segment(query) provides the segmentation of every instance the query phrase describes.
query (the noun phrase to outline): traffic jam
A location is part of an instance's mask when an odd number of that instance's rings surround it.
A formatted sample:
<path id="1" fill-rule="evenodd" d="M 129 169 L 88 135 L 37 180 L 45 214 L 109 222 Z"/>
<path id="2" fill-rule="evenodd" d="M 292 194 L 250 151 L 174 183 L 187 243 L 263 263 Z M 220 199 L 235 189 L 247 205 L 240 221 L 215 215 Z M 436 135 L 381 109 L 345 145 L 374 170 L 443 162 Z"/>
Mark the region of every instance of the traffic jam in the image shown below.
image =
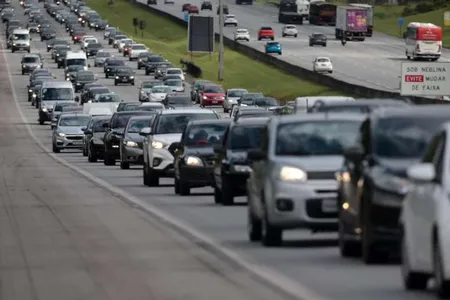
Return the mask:
<path id="1" fill-rule="evenodd" d="M 449 229 L 450 204 L 448 197 L 450 169 L 444 167 L 450 162 L 450 141 L 446 138 L 450 130 L 450 107 L 445 105 L 415 105 L 405 100 L 391 99 L 357 99 L 339 96 L 300 97 L 284 104 L 272 97 L 240 87 L 225 89 L 220 84 L 201 79 L 194 80 L 161 53 L 153 53 L 151 48 L 138 42 L 110 24 L 83 2 L 34 2 L 22 0 L 20 6 L 5 6 L 1 12 L 7 47 L 20 64 L 12 66 L 27 82 L 18 97 L 35 111 L 36 126 L 47 129 L 52 153 L 62 157 L 82 157 L 86 163 L 98 168 L 129 170 L 138 175 L 135 184 L 156 190 L 170 183 L 173 195 L 195 197 L 196 191 L 208 188 L 210 205 L 231 206 L 243 203 L 248 243 L 259 243 L 264 247 L 283 247 L 285 232 L 295 230 L 308 230 L 318 235 L 330 232 L 338 233 L 338 250 L 343 259 L 358 258 L 365 264 L 381 264 L 400 258 L 399 274 L 406 290 L 426 290 L 432 278 L 438 295 L 443 298 L 450 296 L 450 240 Z M 35 50 L 41 44 L 46 51 Z"/>

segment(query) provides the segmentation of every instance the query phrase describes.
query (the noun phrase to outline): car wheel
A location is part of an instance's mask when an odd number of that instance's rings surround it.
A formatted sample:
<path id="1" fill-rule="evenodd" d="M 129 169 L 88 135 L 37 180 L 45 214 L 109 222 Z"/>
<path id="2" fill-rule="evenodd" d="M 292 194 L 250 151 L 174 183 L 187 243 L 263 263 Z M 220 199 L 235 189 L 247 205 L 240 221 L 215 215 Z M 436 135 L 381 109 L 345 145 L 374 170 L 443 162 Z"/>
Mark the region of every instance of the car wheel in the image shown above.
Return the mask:
<path id="1" fill-rule="evenodd" d="M 446 280 L 444 276 L 443 264 L 441 251 L 439 245 L 439 241 L 437 238 L 433 243 L 433 269 L 434 276 L 436 283 L 436 289 L 437 293 L 440 298 L 449 298 L 450 294 L 450 281 Z"/>
<path id="2" fill-rule="evenodd" d="M 88 155 L 87 147 L 85 146 L 83 146 L 83 150 L 82 153 L 84 157 L 87 157 Z M 51 126 L 52 128 L 53 130 L 53 126 Z"/>
<path id="3" fill-rule="evenodd" d="M 148 167 L 148 186 L 152 187 L 156 187 L 159 186 L 159 178 L 156 173 L 152 171 L 150 167 Z"/>
<path id="4" fill-rule="evenodd" d="M 342 218 L 343 217 L 339 216 L 338 221 L 338 243 L 340 254 L 343 257 L 360 257 L 361 255 L 361 245 L 359 242 L 349 241 L 344 238 L 345 234 L 345 231 L 343 223 Z"/>
<path id="5" fill-rule="evenodd" d="M 107 150 L 105 148 L 104 159 L 104 165 L 108 166 L 112 166 L 115 165 L 115 159 L 113 158 L 109 155 Z"/>
<path id="6" fill-rule="evenodd" d="M 40 119 L 39 118 L 39 123 L 40 125 L 44 125 L 45 121 Z"/>
<path id="7" fill-rule="evenodd" d="M 118 85 L 117 81 L 114 81 L 114 85 L 117 86 Z"/>
<path id="8" fill-rule="evenodd" d="M 57 145 L 53 143 L 52 145 L 52 149 L 53 153 L 60 153 L 60 149 L 56 146 Z"/>
<path id="9" fill-rule="evenodd" d="M 145 74 L 146 75 L 150 75 L 150 71 L 149 73 L 146 69 Z"/>
<path id="10" fill-rule="evenodd" d="M 179 193 L 180 195 L 180 190 L 179 181 L 175 176 L 174 181 L 174 193 L 178 195 Z"/>
<path id="11" fill-rule="evenodd" d="M 92 149 L 93 145 L 89 146 L 88 153 L 88 162 L 94 163 L 97 162 L 97 153 Z"/>
<path id="12" fill-rule="evenodd" d="M 261 39 L 262 38 L 258 37 L 258 41 L 261 41 Z"/>
<path id="13" fill-rule="evenodd" d="M 280 55 L 282 55 L 282 52 L 277 53 Z"/>
<path id="14" fill-rule="evenodd" d="M 229 109 L 225 108 L 225 105 L 223 108 L 224 113 L 228 113 L 229 111 Z"/>
<path id="15" fill-rule="evenodd" d="M 294 36 L 296 39 L 298 35 L 296 34 Z"/>
<path id="16" fill-rule="evenodd" d="M 327 71 L 331 74 L 334 72 L 332 71 Z"/>
<path id="17" fill-rule="evenodd" d="M 178 183 L 179 189 L 179 194 L 182 196 L 189 196 L 190 194 L 190 190 L 191 190 L 188 184 L 182 180 L 182 178 L 181 177 Z"/>
<path id="18" fill-rule="evenodd" d="M 283 34 L 282 33 L 282 37 L 285 37 L 287 35 Z"/>
<path id="19" fill-rule="evenodd" d="M 214 188 L 214 200 L 215 204 L 221 204 L 222 202 L 222 197 L 221 190 L 219 188 L 215 187 Z"/>
<path id="20" fill-rule="evenodd" d="M 403 235 L 401 243 L 401 272 L 404 286 L 406 290 L 423 290 L 427 288 L 427 284 L 430 277 L 428 274 L 419 273 L 411 271 L 409 265 L 407 246 L 404 235 Z"/>
<path id="21" fill-rule="evenodd" d="M 370 199 L 367 199 L 369 193 L 370 192 L 366 191 L 363 201 L 364 204 L 362 208 L 363 218 L 361 242 L 362 254 L 362 258 L 365 264 L 372 264 L 380 262 L 383 260 L 381 254 L 377 248 L 372 238 L 373 232 L 373 227 L 371 223 L 370 214 Z"/>
<path id="22" fill-rule="evenodd" d="M 273 41 L 274 41 L 274 37 L 269 38 Z"/>
<path id="23" fill-rule="evenodd" d="M 25 75 L 25 73 L 23 69 L 22 71 L 22 75 Z"/>
<path id="24" fill-rule="evenodd" d="M 139 66 L 138 64 L 137 69 L 140 70 L 141 68 L 140 64 Z"/>
<path id="25" fill-rule="evenodd" d="M 148 166 L 144 161 L 143 172 L 143 183 L 145 186 L 149 186 L 149 179 L 148 170 Z"/>
<path id="26" fill-rule="evenodd" d="M 135 84 L 134 80 L 132 83 L 133 87 Z"/>
<path id="27" fill-rule="evenodd" d="M 261 241 L 262 236 L 261 221 L 257 219 L 251 211 L 249 207 L 248 210 L 248 222 L 247 227 L 248 237 L 251 242 Z"/>
<path id="28" fill-rule="evenodd" d="M 129 162 L 125 162 L 121 161 L 120 164 L 120 168 L 123 169 L 129 169 L 130 167 L 130 166 Z"/>
<path id="29" fill-rule="evenodd" d="M 280 246 L 282 243 L 282 230 L 271 225 L 268 219 L 265 206 L 264 208 L 263 206 L 263 216 L 261 224 L 261 241 L 264 246 L 269 247 L 273 247 Z"/>
<path id="30" fill-rule="evenodd" d="M 222 176 L 222 183 L 221 196 L 222 202 L 221 200 L 222 205 L 226 206 L 230 206 L 234 204 L 234 197 L 232 193 L 226 178 L 223 178 Z"/>

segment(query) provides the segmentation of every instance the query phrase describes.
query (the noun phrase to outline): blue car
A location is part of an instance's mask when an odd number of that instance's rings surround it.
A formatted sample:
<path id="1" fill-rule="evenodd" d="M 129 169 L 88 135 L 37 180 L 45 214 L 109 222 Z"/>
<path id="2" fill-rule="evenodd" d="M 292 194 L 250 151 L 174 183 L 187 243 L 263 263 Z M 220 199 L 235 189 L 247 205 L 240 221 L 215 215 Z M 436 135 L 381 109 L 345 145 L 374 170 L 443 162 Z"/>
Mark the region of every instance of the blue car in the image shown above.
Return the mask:
<path id="1" fill-rule="evenodd" d="M 280 43 L 278 42 L 267 42 L 265 46 L 265 52 L 266 54 L 277 53 L 280 55 L 282 54 L 282 47 Z"/>

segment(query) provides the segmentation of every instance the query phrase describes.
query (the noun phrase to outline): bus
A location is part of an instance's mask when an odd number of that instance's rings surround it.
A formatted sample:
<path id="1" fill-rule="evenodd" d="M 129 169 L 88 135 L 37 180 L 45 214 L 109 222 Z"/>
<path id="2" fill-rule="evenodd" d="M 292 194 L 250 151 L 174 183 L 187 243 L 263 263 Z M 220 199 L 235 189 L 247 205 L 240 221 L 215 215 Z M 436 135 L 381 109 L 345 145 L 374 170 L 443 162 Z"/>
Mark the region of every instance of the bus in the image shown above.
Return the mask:
<path id="1" fill-rule="evenodd" d="M 442 48 L 442 28 L 436 25 L 431 23 L 426 23 L 412 22 L 408 24 L 406 32 L 404 33 L 405 41 L 405 50 L 407 59 L 411 59 L 415 60 L 426 59 L 433 61 L 440 59 Z"/>

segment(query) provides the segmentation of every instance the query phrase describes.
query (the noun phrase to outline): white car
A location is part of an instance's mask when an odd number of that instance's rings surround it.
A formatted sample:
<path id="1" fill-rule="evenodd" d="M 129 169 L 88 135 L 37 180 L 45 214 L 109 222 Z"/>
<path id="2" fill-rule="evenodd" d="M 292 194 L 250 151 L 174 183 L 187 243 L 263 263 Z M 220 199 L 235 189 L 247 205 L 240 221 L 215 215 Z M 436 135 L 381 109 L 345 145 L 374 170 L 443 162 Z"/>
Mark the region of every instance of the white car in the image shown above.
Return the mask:
<path id="1" fill-rule="evenodd" d="M 231 89 L 227 89 L 225 97 L 223 104 L 224 113 L 228 113 L 229 111 L 233 109 L 233 107 L 238 105 L 238 101 L 241 97 L 243 94 L 247 94 L 249 92 L 245 89 L 239 88 L 235 88 Z"/>
<path id="2" fill-rule="evenodd" d="M 82 49 L 85 50 L 86 50 L 87 46 L 89 45 L 87 44 L 94 43 L 98 43 L 98 40 L 95 38 L 86 38 L 88 39 L 84 39 L 82 46 Z"/>
<path id="3" fill-rule="evenodd" d="M 427 288 L 428 280 L 433 276 L 435 280 L 436 290 L 440 298 L 448 298 L 450 294 L 450 201 L 448 192 L 450 187 L 448 179 L 450 175 L 448 164 L 450 156 L 450 141 L 447 137 L 450 132 L 450 124 L 446 123 L 439 129 L 430 143 L 421 162 L 410 166 L 407 170 L 407 175 L 410 182 L 409 190 L 402 203 L 400 222 L 402 230 L 402 265 L 401 270 L 404 286 L 408 290 L 423 290 Z"/>
<path id="4" fill-rule="evenodd" d="M 183 92 L 185 91 L 185 87 L 183 81 L 180 79 L 170 79 L 165 81 L 164 80 L 164 84 L 170 87 L 173 93 L 174 92 Z"/>
<path id="5" fill-rule="evenodd" d="M 298 31 L 295 25 L 284 25 L 282 29 L 282 37 L 290 36 L 297 37 L 298 35 Z"/>
<path id="6" fill-rule="evenodd" d="M 313 62 L 313 71 L 316 72 L 324 72 L 333 73 L 333 67 L 331 59 L 328 57 L 317 57 Z"/>
<path id="7" fill-rule="evenodd" d="M 238 26 L 238 22 L 235 16 L 235 15 L 228 14 L 230 15 L 226 15 L 224 21 L 224 26 Z"/>
<path id="8" fill-rule="evenodd" d="M 94 41 L 98 42 L 97 38 L 96 38 L 93 36 L 84 36 L 80 42 L 81 47 L 84 49 L 87 45 L 86 41 L 91 41 L 96 40 Z"/>
<path id="9" fill-rule="evenodd" d="M 246 29 L 237 29 L 234 34 L 234 41 L 244 40 L 245 41 L 250 41 L 250 34 L 248 30 Z"/>
<path id="10" fill-rule="evenodd" d="M 118 51 L 121 53 L 123 50 L 123 46 L 124 48 L 125 44 L 129 43 L 133 43 L 133 40 L 128 38 L 120 40 L 120 42 L 118 44 Z"/>
<path id="11" fill-rule="evenodd" d="M 165 107 L 162 103 L 154 102 L 146 102 L 142 103 L 141 107 L 151 108 L 151 110 L 164 110 L 165 108 Z"/>
<path id="12" fill-rule="evenodd" d="M 167 77 L 167 75 L 171 75 L 178 76 L 184 83 L 185 79 L 185 74 L 182 69 L 178 68 L 168 68 L 165 74 Z"/>
<path id="13" fill-rule="evenodd" d="M 129 60 L 131 61 L 137 59 L 140 53 L 144 53 L 149 51 L 149 49 L 143 44 L 133 44 L 131 47 L 129 54 Z"/>
<path id="14" fill-rule="evenodd" d="M 152 88 L 151 89 L 149 94 L 148 92 L 149 102 L 160 102 L 166 98 L 167 94 L 172 93 L 172 91 L 171 87 L 167 86 L 155 86 Z"/>

